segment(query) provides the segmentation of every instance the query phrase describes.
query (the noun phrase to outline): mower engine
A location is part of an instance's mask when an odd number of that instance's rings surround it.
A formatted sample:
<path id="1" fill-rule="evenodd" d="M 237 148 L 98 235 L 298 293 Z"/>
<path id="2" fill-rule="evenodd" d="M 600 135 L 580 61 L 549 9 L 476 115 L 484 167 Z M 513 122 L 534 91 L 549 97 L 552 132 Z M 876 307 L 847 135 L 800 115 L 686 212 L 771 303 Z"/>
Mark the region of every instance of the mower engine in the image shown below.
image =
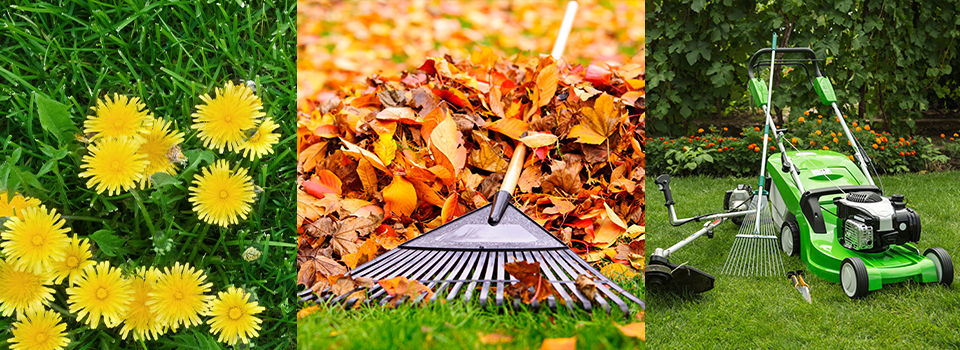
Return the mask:
<path id="1" fill-rule="evenodd" d="M 873 192 L 853 192 L 844 197 L 838 197 L 834 199 L 841 222 L 837 229 L 839 242 L 846 248 L 856 251 L 867 252 L 878 252 L 886 250 L 890 244 L 900 244 L 919 241 L 921 228 L 919 216 L 914 210 L 906 207 L 904 196 L 900 195 L 885 197 Z"/>

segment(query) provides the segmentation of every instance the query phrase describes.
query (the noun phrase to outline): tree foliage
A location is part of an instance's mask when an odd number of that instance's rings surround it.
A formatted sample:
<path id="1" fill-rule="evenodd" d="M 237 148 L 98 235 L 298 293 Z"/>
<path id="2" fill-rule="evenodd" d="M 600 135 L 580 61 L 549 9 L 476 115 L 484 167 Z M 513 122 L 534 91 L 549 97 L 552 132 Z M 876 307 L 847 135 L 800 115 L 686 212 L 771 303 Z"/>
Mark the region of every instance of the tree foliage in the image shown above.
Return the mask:
<path id="1" fill-rule="evenodd" d="M 898 129 L 912 129 L 924 111 L 954 109 L 960 92 L 953 66 L 958 64 L 957 46 L 960 35 L 960 1 L 954 0 L 903 3 L 871 0 L 757 2 L 733 0 L 651 1 L 648 13 L 649 72 L 646 83 L 650 94 L 650 125 L 657 134 L 683 134 L 692 131 L 695 124 L 690 122 L 743 111 L 748 107 L 747 76 L 746 67 L 749 57 L 760 48 L 769 47 L 772 32 L 779 34 L 779 47 L 810 47 L 823 59 L 821 70 L 834 84 L 844 112 Z M 775 87 L 773 97 L 779 115 L 785 112 L 779 108 L 788 107 L 794 115 L 818 106 L 818 100 L 802 69 L 792 70 L 785 69 L 782 74 L 786 80 Z"/>

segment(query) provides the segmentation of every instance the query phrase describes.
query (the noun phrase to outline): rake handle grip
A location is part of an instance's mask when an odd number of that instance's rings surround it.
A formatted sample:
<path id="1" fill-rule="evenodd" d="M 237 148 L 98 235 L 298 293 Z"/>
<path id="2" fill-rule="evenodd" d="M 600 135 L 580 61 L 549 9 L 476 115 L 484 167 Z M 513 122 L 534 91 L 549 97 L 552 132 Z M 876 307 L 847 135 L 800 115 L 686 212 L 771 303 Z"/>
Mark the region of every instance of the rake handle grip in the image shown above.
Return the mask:
<path id="1" fill-rule="evenodd" d="M 495 225 L 499 223 L 504 213 L 512 198 L 512 194 L 516 186 L 522 170 L 522 166 L 526 156 L 526 146 L 521 142 L 515 149 L 502 182 L 501 187 L 493 199 L 493 203 L 490 215 L 488 219 L 488 224 Z"/>

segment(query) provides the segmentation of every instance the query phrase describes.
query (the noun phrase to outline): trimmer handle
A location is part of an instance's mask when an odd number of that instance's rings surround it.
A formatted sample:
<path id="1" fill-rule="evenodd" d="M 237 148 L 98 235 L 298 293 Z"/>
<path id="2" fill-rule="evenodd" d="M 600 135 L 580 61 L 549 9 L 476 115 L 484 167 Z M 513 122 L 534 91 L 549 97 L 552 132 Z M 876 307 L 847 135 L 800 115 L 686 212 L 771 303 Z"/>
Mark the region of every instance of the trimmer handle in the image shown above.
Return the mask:
<path id="1" fill-rule="evenodd" d="M 662 174 L 655 179 L 655 183 L 659 190 L 663 192 L 665 199 L 665 206 L 670 206 L 675 204 L 672 195 L 669 184 L 670 184 L 670 176 L 667 174 Z"/>

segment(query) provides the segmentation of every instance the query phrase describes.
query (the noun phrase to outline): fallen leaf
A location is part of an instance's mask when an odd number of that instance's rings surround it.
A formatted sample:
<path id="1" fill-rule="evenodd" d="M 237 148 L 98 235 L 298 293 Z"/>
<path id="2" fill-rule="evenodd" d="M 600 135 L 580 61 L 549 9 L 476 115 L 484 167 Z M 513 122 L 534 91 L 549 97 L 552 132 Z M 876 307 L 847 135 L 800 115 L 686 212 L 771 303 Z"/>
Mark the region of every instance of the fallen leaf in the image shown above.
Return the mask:
<path id="1" fill-rule="evenodd" d="M 446 199 L 442 207 L 441 217 L 442 223 L 446 223 L 462 215 L 463 211 L 459 203 L 459 197 L 457 193 L 451 193 Z"/>
<path id="2" fill-rule="evenodd" d="M 557 136 L 551 134 L 541 133 L 531 135 L 527 136 L 520 139 L 525 145 L 531 148 L 536 148 L 555 145 L 557 141 Z"/>
<path id="3" fill-rule="evenodd" d="M 519 281 L 506 287 L 505 292 L 512 297 L 520 299 L 525 303 L 531 303 L 533 299 L 540 302 L 552 295 L 557 295 L 556 291 L 548 280 L 543 277 L 539 262 L 514 261 L 509 263 L 504 264 L 504 270 Z"/>
<path id="4" fill-rule="evenodd" d="M 395 157 L 397 149 L 397 145 L 391 136 L 385 134 L 379 135 L 378 141 L 374 143 L 374 152 L 382 162 L 385 165 L 390 165 Z"/>
<path id="5" fill-rule="evenodd" d="M 611 263 L 601 268 L 600 272 L 609 278 L 614 279 L 629 279 L 636 278 L 640 275 L 637 271 L 626 265 L 614 263 Z"/>
<path id="6" fill-rule="evenodd" d="M 625 336 L 637 338 L 642 339 L 640 340 L 645 341 L 645 322 L 635 322 L 622 326 L 618 325 L 617 327 Z"/>
<path id="7" fill-rule="evenodd" d="M 576 337 L 570 337 L 568 338 L 550 338 L 544 339 L 539 350 L 576 350 Z"/>
<path id="8" fill-rule="evenodd" d="M 447 116 L 439 122 L 430 134 L 431 145 L 435 147 L 446 159 L 452 167 L 455 175 L 463 168 L 466 161 L 466 153 L 462 146 L 463 140 L 456 124 L 451 117 Z"/>
<path id="9" fill-rule="evenodd" d="M 507 136 L 513 139 L 518 140 L 522 137 L 523 133 L 527 131 L 528 127 L 528 123 L 520 119 L 508 118 L 503 118 L 486 125 L 487 128 Z"/>
<path id="10" fill-rule="evenodd" d="M 557 67 L 556 63 L 551 63 L 543 68 L 538 74 L 536 80 L 536 84 L 538 92 L 538 100 L 539 106 L 545 106 L 551 102 L 556 92 L 559 79 Z"/>
<path id="11" fill-rule="evenodd" d="M 376 114 L 376 118 L 379 120 L 395 121 L 408 124 L 418 124 L 422 123 L 422 120 L 414 110 L 408 107 L 393 107 L 389 108 L 386 108 Z"/>
<path id="12" fill-rule="evenodd" d="M 589 276 L 585 274 L 580 274 L 575 281 L 575 285 L 578 290 L 585 296 L 591 300 L 595 299 L 597 289 L 596 284 L 593 279 Z"/>
<path id="13" fill-rule="evenodd" d="M 376 282 L 383 288 L 385 292 L 393 298 L 392 302 L 395 306 L 403 296 L 408 296 L 411 300 L 423 295 L 421 302 L 425 302 L 433 296 L 433 291 L 429 288 L 417 281 L 413 280 L 408 280 L 406 277 L 398 276 L 393 278 L 380 280 Z"/>
<path id="14" fill-rule="evenodd" d="M 509 343 L 513 341 L 513 337 L 508 335 L 504 335 L 499 333 L 493 333 L 485 334 L 481 333 L 479 336 L 480 343 L 487 345 L 496 345 L 505 344 Z"/>
<path id="15" fill-rule="evenodd" d="M 416 190 L 412 184 L 401 176 L 394 176 L 392 182 L 383 189 L 383 198 L 389 207 L 389 211 L 400 216 L 409 216 L 417 207 L 417 203 L 418 199 Z"/>

